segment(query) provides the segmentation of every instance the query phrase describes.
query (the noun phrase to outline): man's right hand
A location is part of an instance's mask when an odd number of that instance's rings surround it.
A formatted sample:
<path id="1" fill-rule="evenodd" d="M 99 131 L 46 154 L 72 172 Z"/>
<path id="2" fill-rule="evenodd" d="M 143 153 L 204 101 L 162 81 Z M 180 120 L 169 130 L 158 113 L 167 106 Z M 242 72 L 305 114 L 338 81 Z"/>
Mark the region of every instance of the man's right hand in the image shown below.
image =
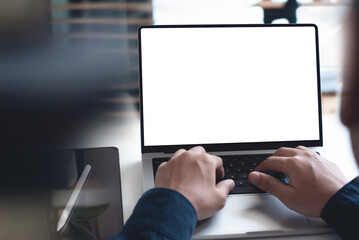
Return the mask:
<path id="1" fill-rule="evenodd" d="M 305 215 L 315 217 L 319 217 L 323 208 L 329 199 L 341 188 L 349 181 L 346 178 L 336 165 L 328 161 L 316 153 L 305 147 L 300 146 L 294 149 L 292 148 L 280 148 L 270 157 L 264 161 L 249 175 L 249 179 L 254 185 L 275 196 L 289 208 Z M 286 185 L 269 175 L 264 173 L 270 171 L 287 173 L 290 184 Z"/>
<path id="2" fill-rule="evenodd" d="M 168 162 L 165 162 L 160 165 L 157 172 L 155 182 L 155 186 L 158 187 L 170 188 L 179 192 L 187 198 L 193 205 L 198 215 L 198 220 L 202 220 L 211 216 L 224 207 L 228 193 L 232 190 L 235 184 L 233 180 L 229 179 L 224 180 L 216 184 L 216 178 L 224 178 L 224 172 L 222 159 L 216 156 L 208 154 L 202 147 L 195 147 L 187 151 L 183 149 L 181 149 L 176 152 Z"/>

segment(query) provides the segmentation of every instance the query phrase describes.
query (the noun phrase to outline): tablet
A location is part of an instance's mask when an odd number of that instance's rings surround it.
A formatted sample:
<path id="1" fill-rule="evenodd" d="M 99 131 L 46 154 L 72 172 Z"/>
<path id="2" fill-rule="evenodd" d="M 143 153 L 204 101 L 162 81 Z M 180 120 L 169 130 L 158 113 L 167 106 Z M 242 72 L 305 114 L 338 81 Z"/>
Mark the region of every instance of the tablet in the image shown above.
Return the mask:
<path id="1" fill-rule="evenodd" d="M 52 189 L 50 200 L 50 231 L 53 239 L 107 239 L 115 235 L 121 231 L 123 226 L 123 217 L 121 193 L 121 186 L 118 149 L 111 147 L 104 148 L 95 148 L 64 150 L 47 153 L 46 170 L 48 176 L 47 178 Z"/>

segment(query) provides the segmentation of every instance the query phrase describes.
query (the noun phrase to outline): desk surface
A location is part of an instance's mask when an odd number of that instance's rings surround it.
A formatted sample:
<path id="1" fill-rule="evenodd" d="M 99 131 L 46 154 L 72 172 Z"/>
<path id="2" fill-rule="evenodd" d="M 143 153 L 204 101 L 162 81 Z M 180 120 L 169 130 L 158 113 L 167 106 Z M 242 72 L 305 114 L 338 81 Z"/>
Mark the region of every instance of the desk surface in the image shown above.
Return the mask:
<path id="1" fill-rule="evenodd" d="M 85 141 L 74 143 L 77 147 L 87 147 L 110 146 L 118 147 L 120 151 L 120 160 L 122 183 L 123 206 L 124 214 L 124 220 L 126 221 L 130 215 L 137 201 L 142 193 L 142 171 L 140 147 L 140 124 L 138 116 L 133 116 L 130 120 L 120 122 L 115 119 L 105 123 L 97 125 L 93 131 L 88 131 L 87 136 L 84 136 Z M 354 178 L 359 173 L 353 156 L 348 132 L 345 127 L 341 124 L 336 110 L 338 105 L 338 99 L 333 96 L 328 98 L 323 98 L 324 109 L 325 113 L 323 117 L 324 146 L 321 155 L 330 160 L 336 163 L 349 179 Z M 297 236 L 290 238 L 294 240 L 305 239 L 305 240 L 314 239 L 341 239 L 335 234 L 327 234 L 325 235 Z M 290 239 L 286 237 L 284 238 L 269 238 L 272 239 Z M 132 109 L 135 110 L 135 105 Z"/>

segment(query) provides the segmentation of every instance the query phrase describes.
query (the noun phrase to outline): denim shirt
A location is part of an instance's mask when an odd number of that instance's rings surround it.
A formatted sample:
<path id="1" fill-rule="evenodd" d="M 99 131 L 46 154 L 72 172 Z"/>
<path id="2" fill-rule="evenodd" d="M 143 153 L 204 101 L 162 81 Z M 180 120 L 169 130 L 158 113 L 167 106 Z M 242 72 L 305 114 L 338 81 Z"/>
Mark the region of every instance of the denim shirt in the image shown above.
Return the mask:
<path id="1" fill-rule="evenodd" d="M 359 240 L 359 220 L 358 222 L 359 214 L 359 177 L 356 177 L 342 188 L 335 194 L 328 201 L 323 209 L 321 214 L 321 218 L 326 221 L 329 225 L 333 227 L 340 236 L 344 239 L 352 239 Z"/>
<path id="2" fill-rule="evenodd" d="M 170 189 L 160 188 L 156 188 L 150 190 L 143 195 L 138 202 L 132 214 L 125 225 L 122 232 L 112 238 L 113 240 L 136 239 L 150 239 L 177 240 L 190 239 L 196 225 L 197 219 L 197 214 L 193 206 L 183 195 L 176 191 Z M 347 184 L 329 199 L 322 211 L 321 216 L 328 224 L 332 226 L 343 239 L 354 239 L 359 240 L 359 176 Z"/>
<path id="3" fill-rule="evenodd" d="M 183 195 L 176 191 L 164 188 L 155 188 L 145 192 L 138 202 L 132 214 L 126 223 L 121 233 L 112 238 L 112 240 L 133 239 L 148 239 L 179 240 L 190 239 L 197 223 L 197 213 L 192 204 Z"/>

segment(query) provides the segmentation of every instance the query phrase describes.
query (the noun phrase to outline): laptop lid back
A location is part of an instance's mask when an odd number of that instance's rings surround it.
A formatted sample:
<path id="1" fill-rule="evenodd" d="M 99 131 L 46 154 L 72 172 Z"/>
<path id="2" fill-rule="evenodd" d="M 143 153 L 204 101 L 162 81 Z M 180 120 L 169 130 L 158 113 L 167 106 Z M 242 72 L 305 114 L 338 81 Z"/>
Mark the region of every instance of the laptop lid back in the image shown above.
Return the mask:
<path id="1" fill-rule="evenodd" d="M 198 145 L 204 146 L 207 151 L 217 151 L 273 149 L 283 146 L 293 147 L 298 145 L 313 146 L 322 146 L 322 129 L 318 37 L 317 26 L 310 24 L 298 24 L 294 25 L 209 25 L 141 26 L 139 31 L 140 88 L 141 106 L 141 141 L 142 153 L 157 152 L 173 152 L 180 148 L 188 148 Z"/>

